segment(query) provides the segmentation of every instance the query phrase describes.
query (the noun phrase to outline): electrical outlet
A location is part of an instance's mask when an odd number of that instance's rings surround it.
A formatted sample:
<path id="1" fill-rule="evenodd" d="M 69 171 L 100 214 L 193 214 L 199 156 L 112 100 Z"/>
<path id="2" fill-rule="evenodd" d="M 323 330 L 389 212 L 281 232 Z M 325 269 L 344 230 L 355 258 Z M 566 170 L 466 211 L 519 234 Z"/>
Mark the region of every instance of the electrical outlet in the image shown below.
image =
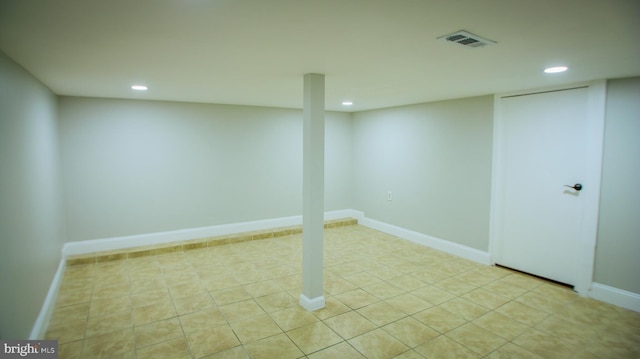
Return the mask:
<path id="1" fill-rule="evenodd" d="M 392 192 L 390 191 L 388 191 L 387 195 L 387 199 L 388 201 L 392 201 Z"/>

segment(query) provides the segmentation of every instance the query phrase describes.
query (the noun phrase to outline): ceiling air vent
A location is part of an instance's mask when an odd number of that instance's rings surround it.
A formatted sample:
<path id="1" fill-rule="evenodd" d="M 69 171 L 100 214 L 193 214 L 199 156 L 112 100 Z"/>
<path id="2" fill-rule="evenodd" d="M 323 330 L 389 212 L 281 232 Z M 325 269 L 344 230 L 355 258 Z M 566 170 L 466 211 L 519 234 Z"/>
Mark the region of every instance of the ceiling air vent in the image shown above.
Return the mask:
<path id="1" fill-rule="evenodd" d="M 496 42 L 476 35 L 466 31 L 461 30 L 454 33 L 438 37 L 437 39 L 452 43 L 456 43 L 460 45 L 464 46 L 468 48 L 474 48 L 483 47 L 489 45 L 496 44 Z"/>

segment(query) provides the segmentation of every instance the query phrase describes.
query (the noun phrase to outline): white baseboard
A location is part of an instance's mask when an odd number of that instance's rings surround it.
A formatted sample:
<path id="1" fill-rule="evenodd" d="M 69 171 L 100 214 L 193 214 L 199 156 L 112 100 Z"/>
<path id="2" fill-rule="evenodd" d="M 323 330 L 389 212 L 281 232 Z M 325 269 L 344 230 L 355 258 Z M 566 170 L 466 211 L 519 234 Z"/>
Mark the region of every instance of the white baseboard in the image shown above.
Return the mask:
<path id="1" fill-rule="evenodd" d="M 106 251 L 158 244 L 201 238 L 225 235 L 298 225 L 302 224 L 302 215 L 263 220 L 171 231 L 129 236 L 70 242 L 64 245 L 62 251 L 62 258 L 60 262 L 38 316 L 28 339 L 43 339 L 53 312 L 61 283 L 66 267 L 66 258 L 71 255 L 85 254 L 101 251 Z M 324 217 L 326 221 L 346 218 L 358 218 L 363 213 L 349 209 L 325 212 Z M 320 304 L 324 307 L 324 296 L 321 304 L 316 298 L 306 303 L 310 308 L 314 308 Z"/>
<path id="2" fill-rule="evenodd" d="M 352 209 L 345 209 L 343 210 L 338 210 L 325 212 L 324 216 L 324 220 L 327 221 L 340 219 L 349 218 L 359 219 L 359 217 L 363 213 Z M 299 220 L 298 224 L 302 224 L 302 216 L 298 216 Z"/>
<path id="3" fill-rule="evenodd" d="M 299 299 L 299 304 L 308 311 L 313 311 L 324 308 L 325 306 L 325 300 L 324 296 L 317 297 L 312 299 L 310 299 L 306 296 L 304 294 L 300 294 Z"/>
<path id="4" fill-rule="evenodd" d="M 594 282 L 590 291 L 589 296 L 595 299 L 599 300 L 638 312 L 640 312 L 640 294 L 623 290 L 617 288 Z"/>
<path id="5" fill-rule="evenodd" d="M 423 245 L 485 265 L 491 265 L 489 253 L 452 242 L 433 237 L 365 217 L 363 213 L 355 211 L 353 217 L 358 219 L 359 224 Z M 591 289 L 587 295 L 595 299 L 621 307 L 635 311 L 640 313 L 640 294 L 627 291 L 613 287 L 598 283 L 593 283 Z"/>
<path id="6" fill-rule="evenodd" d="M 390 234 L 407 240 L 451 254 L 460 257 L 485 265 L 490 265 L 490 253 L 449 241 L 441 239 L 424 234 L 399 227 L 362 216 L 359 220 L 359 224 Z"/>
<path id="7" fill-rule="evenodd" d="M 65 270 L 66 270 L 66 261 L 63 257 L 59 264 L 58 268 L 50 285 L 49 290 L 41 308 L 40 312 L 35 322 L 29 337 L 30 340 L 44 339 L 48 325 L 54 310 L 58 294 Z"/>
<path id="8" fill-rule="evenodd" d="M 65 258 L 71 255 L 77 255 L 103 251 L 107 251 L 152 245 L 183 241 L 200 238 L 211 237 L 283 227 L 298 225 L 302 225 L 302 215 L 295 216 L 229 224 L 153 233 L 137 235 L 70 242 L 66 243 L 63 247 L 63 257 Z M 349 209 L 325 212 L 324 216 L 325 220 L 332 220 L 351 217 L 356 218 L 360 212 Z"/>

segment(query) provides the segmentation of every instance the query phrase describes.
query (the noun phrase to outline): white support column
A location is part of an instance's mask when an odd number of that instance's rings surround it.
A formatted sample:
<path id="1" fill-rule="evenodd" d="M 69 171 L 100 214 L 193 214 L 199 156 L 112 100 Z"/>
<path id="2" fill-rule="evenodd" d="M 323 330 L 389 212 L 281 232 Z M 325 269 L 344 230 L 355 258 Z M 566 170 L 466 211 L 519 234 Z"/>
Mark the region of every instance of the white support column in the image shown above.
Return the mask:
<path id="1" fill-rule="evenodd" d="M 324 136 L 325 132 L 324 113 L 324 92 L 325 86 L 323 74 L 305 74 L 304 78 L 303 123 L 303 245 L 302 292 L 299 299 L 300 305 L 310 311 L 325 307 L 325 299 L 323 295 L 323 242 L 324 220 Z"/>

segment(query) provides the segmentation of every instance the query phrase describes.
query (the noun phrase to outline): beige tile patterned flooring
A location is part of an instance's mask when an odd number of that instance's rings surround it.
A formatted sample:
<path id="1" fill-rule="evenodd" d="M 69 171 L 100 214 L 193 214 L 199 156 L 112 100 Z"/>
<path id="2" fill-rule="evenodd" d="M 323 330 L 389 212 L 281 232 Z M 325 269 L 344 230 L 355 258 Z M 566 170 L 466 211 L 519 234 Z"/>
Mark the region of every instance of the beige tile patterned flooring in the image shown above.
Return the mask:
<path id="1" fill-rule="evenodd" d="M 64 276 L 55 310 L 45 337 L 59 340 L 60 358 L 291 358 L 601 358 L 640 358 L 640 314 L 576 295 L 571 290 L 501 268 L 484 266 L 428 248 L 358 225 L 326 229 L 325 234 L 325 288 L 326 308 L 308 313 L 297 304 L 301 286 L 301 234 L 112 261 L 69 266 Z"/>

